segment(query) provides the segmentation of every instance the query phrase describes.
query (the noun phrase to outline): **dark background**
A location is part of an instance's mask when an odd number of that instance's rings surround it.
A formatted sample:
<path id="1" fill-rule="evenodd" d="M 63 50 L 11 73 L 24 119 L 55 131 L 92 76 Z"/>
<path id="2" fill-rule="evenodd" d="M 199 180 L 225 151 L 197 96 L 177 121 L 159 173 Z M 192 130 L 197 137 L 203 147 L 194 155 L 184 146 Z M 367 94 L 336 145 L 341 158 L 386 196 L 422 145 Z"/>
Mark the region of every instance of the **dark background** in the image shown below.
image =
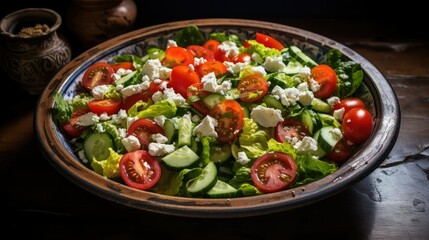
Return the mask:
<path id="1" fill-rule="evenodd" d="M 396 39 L 405 37 L 409 39 L 414 37 L 421 38 L 429 34 L 424 26 L 426 11 L 416 0 L 406 1 L 400 4 L 395 4 L 390 1 L 386 3 L 375 1 L 364 0 L 360 1 L 346 0 L 267 0 L 252 2 L 243 0 L 213 1 L 192 0 L 180 1 L 174 0 L 170 2 L 160 1 L 134 0 L 137 6 L 137 17 L 134 27 L 135 29 L 166 22 L 202 18 L 240 18 L 271 21 L 306 29 L 305 21 L 320 21 L 321 25 L 327 22 L 331 21 L 349 23 L 351 27 L 364 22 L 371 22 L 372 27 L 392 36 Z M 84 50 L 76 42 L 73 35 L 65 24 L 66 13 L 73 0 L 43 0 L 33 1 L 16 0 L 8 2 L 7 6 L 3 5 L 0 10 L 1 18 L 12 12 L 23 8 L 36 7 L 49 8 L 58 12 L 63 17 L 63 23 L 59 30 L 71 43 L 74 56 Z M 313 27 L 310 31 L 323 34 L 318 28 Z M 341 30 L 353 32 L 353 28 Z M 321 26 L 321 29 L 326 29 L 326 26 Z"/>

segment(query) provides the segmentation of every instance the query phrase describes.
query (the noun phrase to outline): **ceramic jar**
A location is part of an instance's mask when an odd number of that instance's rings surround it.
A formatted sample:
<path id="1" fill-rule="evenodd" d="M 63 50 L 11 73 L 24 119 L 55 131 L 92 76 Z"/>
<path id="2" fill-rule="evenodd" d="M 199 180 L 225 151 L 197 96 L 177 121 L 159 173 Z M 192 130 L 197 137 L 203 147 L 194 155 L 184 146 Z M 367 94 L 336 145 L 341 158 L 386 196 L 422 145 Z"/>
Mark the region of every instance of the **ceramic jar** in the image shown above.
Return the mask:
<path id="1" fill-rule="evenodd" d="M 56 12 L 50 9 L 42 8 L 26 8 L 9 14 L 2 19 L 0 23 L 1 34 L 0 45 L 0 62 L 1 66 L 11 79 L 17 81 L 25 91 L 33 95 L 40 94 L 55 74 L 66 64 L 71 60 L 71 48 L 68 42 L 57 31 L 62 22 L 61 16 Z"/>
<path id="2" fill-rule="evenodd" d="M 132 30 L 137 16 L 137 8 L 135 3 L 131 0 L 73 0 L 67 11 L 67 25 L 81 43 L 82 47 L 86 49 L 92 47 L 109 39 Z"/>

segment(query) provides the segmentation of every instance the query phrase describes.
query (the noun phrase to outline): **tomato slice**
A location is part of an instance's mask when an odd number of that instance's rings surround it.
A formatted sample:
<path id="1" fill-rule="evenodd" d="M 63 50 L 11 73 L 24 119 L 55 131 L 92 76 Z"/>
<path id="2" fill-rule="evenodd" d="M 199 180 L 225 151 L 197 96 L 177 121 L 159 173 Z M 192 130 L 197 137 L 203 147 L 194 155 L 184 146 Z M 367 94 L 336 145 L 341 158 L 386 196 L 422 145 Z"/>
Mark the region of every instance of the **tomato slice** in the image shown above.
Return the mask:
<path id="1" fill-rule="evenodd" d="M 276 49 L 281 50 L 285 48 L 283 44 L 281 43 L 276 39 L 268 35 L 261 33 L 257 32 L 256 35 L 255 39 L 257 42 L 262 44 L 267 47 Z"/>
<path id="2" fill-rule="evenodd" d="M 350 157 L 353 152 L 354 148 L 357 145 L 350 145 L 348 144 L 346 139 L 342 138 L 326 156 L 326 159 L 329 161 L 334 162 L 338 164 L 340 164 Z"/>
<path id="3" fill-rule="evenodd" d="M 343 118 L 342 125 L 343 134 L 346 139 L 353 143 L 358 144 L 362 143 L 368 139 L 372 131 L 373 125 L 373 120 L 371 115 L 369 111 L 361 107 L 357 107 L 352 109 L 345 114 Z"/>
<path id="4" fill-rule="evenodd" d="M 88 102 L 88 108 L 93 112 L 99 115 L 103 113 L 110 115 L 117 113 L 121 109 L 122 101 L 121 99 L 105 99 L 101 100 L 92 100 Z"/>
<path id="5" fill-rule="evenodd" d="M 243 63 L 250 62 L 252 59 L 251 55 L 247 53 L 241 53 L 239 54 L 233 58 L 233 63 L 239 63 L 239 62 Z"/>
<path id="6" fill-rule="evenodd" d="M 103 62 L 97 62 L 90 66 L 83 75 L 82 82 L 83 85 L 86 90 L 91 91 L 95 86 L 109 84 L 113 83 L 114 79 L 113 80 L 113 75 L 115 72 L 114 70 L 109 63 Z"/>
<path id="7" fill-rule="evenodd" d="M 191 98 L 196 97 L 200 100 L 193 101 L 190 103 L 192 107 L 196 109 L 196 110 L 204 115 L 207 115 L 210 111 L 210 110 L 206 104 L 200 99 L 202 99 L 209 94 L 209 92 L 203 89 L 203 83 L 199 82 L 193 84 L 188 87 L 187 92 L 187 98 L 189 99 L 193 99 Z"/>
<path id="8" fill-rule="evenodd" d="M 212 72 L 214 73 L 216 77 L 218 77 L 226 73 L 227 72 L 227 68 L 226 67 L 222 62 L 215 60 L 210 60 L 196 67 L 196 71 L 201 78 L 207 74 L 211 73 Z"/>
<path id="9" fill-rule="evenodd" d="M 296 178 L 297 168 L 295 161 L 291 156 L 285 153 L 279 152 L 269 152 L 257 159 L 252 165 L 251 170 L 251 174 L 252 180 L 255 186 L 262 191 L 268 193 L 276 192 L 285 189 L 293 183 Z"/>
<path id="10" fill-rule="evenodd" d="M 244 113 L 243 109 L 239 103 L 234 100 L 229 99 L 221 101 L 221 103 L 215 106 L 210 110 L 209 115 L 217 120 L 218 124 L 215 128 L 216 133 L 217 132 L 218 136 L 217 140 L 220 142 L 229 142 L 234 140 L 239 134 L 242 130 L 244 123 Z"/>
<path id="11" fill-rule="evenodd" d="M 215 60 L 214 53 L 212 50 L 199 45 L 190 45 L 185 48 L 189 51 L 189 52 L 193 54 L 194 57 L 201 58 L 201 57 L 207 60 Z"/>
<path id="12" fill-rule="evenodd" d="M 147 190 L 153 187 L 159 180 L 161 176 L 161 167 L 158 161 L 153 157 L 145 150 L 136 150 L 138 151 L 129 152 L 123 155 L 119 163 L 120 174 L 125 183 L 130 187 L 142 190 Z"/>
<path id="13" fill-rule="evenodd" d="M 159 133 L 164 135 L 164 131 L 162 127 L 160 126 L 155 122 L 149 119 L 142 118 L 137 120 L 132 123 L 128 129 L 128 135 L 133 135 L 138 138 L 141 145 L 141 149 L 147 149 L 151 139 L 150 139 L 152 134 L 156 134 Z"/>
<path id="14" fill-rule="evenodd" d="M 237 87 L 240 93 L 240 99 L 245 102 L 254 102 L 259 100 L 263 98 L 268 92 L 268 86 L 267 82 L 264 77 L 258 74 L 253 74 L 245 77 L 241 80 L 240 81 Z"/>
<path id="15" fill-rule="evenodd" d="M 170 75 L 169 87 L 173 88 L 175 92 L 181 94 L 185 99 L 187 96 L 187 90 L 189 86 L 195 83 L 200 82 L 200 78 L 197 73 L 193 70 L 187 65 L 181 65 L 173 68 Z"/>
<path id="16" fill-rule="evenodd" d="M 161 61 L 162 65 L 168 67 L 168 68 L 172 68 L 176 66 L 183 65 L 188 66 L 186 65 L 193 64 L 194 62 L 194 55 L 185 48 L 176 46 L 171 46 L 166 49 L 164 58 Z"/>
<path id="17" fill-rule="evenodd" d="M 316 66 L 311 69 L 311 75 L 314 80 L 317 81 L 320 86 L 320 89 L 316 92 L 314 94 L 317 98 L 325 99 L 329 97 L 333 94 L 337 87 L 337 81 L 338 83 L 336 72 L 329 66 L 325 64 L 321 64 Z"/>
<path id="18" fill-rule="evenodd" d="M 150 84 L 148 89 L 144 91 L 137 93 L 134 94 L 122 100 L 122 109 L 126 110 L 127 111 L 137 102 L 141 100 L 145 102 L 148 102 L 152 97 L 154 93 L 158 91 L 162 91 L 162 88 L 166 82 L 167 84 L 168 82 L 167 80 L 163 80 L 159 82 L 157 81 L 152 81 Z"/>
<path id="19" fill-rule="evenodd" d="M 88 109 L 80 109 L 75 111 L 74 111 L 70 120 L 62 125 L 62 127 L 67 134 L 73 137 L 80 137 L 83 132 L 86 128 L 86 127 L 81 126 L 77 125 L 77 123 L 80 117 L 81 116 L 91 111 Z"/>
<path id="20" fill-rule="evenodd" d="M 132 62 L 120 62 L 118 63 L 112 63 L 110 64 L 114 71 L 115 72 L 117 72 L 120 68 L 128 70 L 132 70 L 133 71 L 135 70 L 134 66 Z"/>
<path id="21" fill-rule="evenodd" d="M 306 136 L 311 136 L 310 132 L 308 130 L 305 126 L 303 122 L 295 118 L 294 118 L 288 117 L 290 118 L 285 118 L 284 121 L 277 124 L 275 133 L 275 137 L 277 141 L 282 143 L 288 141 L 288 139 L 298 138 L 296 139 L 301 140 Z"/>
<path id="22" fill-rule="evenodd" d="M 213 39 L 210 39 L 206 41 L 203 45 L 203 47 L 210 50 L 214 53 L 215 53 L 219 50 L 218 47 L 222 44 L 218 41 Z"/>

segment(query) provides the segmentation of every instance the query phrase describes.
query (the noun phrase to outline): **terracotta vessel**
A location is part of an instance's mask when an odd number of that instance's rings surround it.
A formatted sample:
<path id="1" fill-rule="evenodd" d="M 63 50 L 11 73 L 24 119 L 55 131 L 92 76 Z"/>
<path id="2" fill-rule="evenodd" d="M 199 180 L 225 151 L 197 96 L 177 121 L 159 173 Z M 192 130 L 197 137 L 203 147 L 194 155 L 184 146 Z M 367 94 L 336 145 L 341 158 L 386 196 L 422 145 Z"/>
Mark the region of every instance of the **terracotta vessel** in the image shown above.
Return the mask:
<path id="1" fill-rule="evenodd" d="M 10 78 L 18 82 L 24 90 L 33 95 L 40 94 L 51 79 L 61 68 L 71 60 L 71 48 L 68 42 L 61 35 L 57 34 L 57 30 L 60 26 L 62 22 L 61 16 L 56 12 L 50 9 L 42 8 L 26 8 L 12 13 L 4 17 L 0 23 L 1 34 L 0 55 L 0 60 L 3 70 L 8 74 Z M 44 25 L 40 28 L 35 26 Z"/>
<path id="2" fill-rule="evenodd" d="M 71 5 L 68 9 L 67 14 L 67 25 L 72 32 L 74 33 L 84 48 L 89 48 L 116 36 L 129 31 L 133 28 L 135 20 L 137 16 L 137 8 L 135 4 L 132 0 L 113 0 L 109 1 L 103 0 L 73 0 Z"/>

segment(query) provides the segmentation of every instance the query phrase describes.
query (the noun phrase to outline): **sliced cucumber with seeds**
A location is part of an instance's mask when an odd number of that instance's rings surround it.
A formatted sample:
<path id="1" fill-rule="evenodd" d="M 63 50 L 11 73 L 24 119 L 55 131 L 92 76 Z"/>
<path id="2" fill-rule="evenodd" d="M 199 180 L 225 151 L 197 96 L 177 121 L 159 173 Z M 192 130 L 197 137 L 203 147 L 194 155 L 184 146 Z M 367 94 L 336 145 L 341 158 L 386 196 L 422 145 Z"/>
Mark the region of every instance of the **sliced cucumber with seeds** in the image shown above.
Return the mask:
<path id="1" fill-rule="evenodd" d="M 208 191 L 216 184 L 217 180 L 217 168 L 214 162 L 209 162 L 203 169 L 200 175 L 197 177 L 188 181 L 186 184 L 186 188 L 189 193 L 193 196 L 202 196 Z"/>
<path id="2" fill-rule="evenodd" d="M 217 93 L 211 93 L 204 97 L 202 100 L 207 106 L 207 107 L 211 109 L 212 108 L 220 103 L 224 100 L 225 100 L 225 96 L 221 94 Z"/>
<path id="3" fill-rule="evenodd" d="M 107 159 L 110 155 L 110 151 L 108 149 L 113 147 L 114 146 L 113 141 L 109 134 L 104 132 L 98 132 L 90 135 L 85 139 L 84 144 L 84 152 L 86 157 L 89 161 L 91 163 L 95 157 L 98 161 Z"/>
<path id="4" fill-rule="evenodd" d="M 224 162 L 230 158 L 232 157 L 232 153 L 230 144 L 228 143 L 223 143 L 225 144 L 220 144 L 213 146 L 210 150 L 210 154 L 209 159 L 215 163 L 220 163 Z"/>
<path id="5" fill-rule="evenodd" d="M 237 195 L 238 190 L 227 183 L 223 181 L 219 180 L 217 180 L 216 184 L 208 191 L 207 191 L 206 195 L 212 198 L 228 198 L 235 197 L 236 193 Z"/>
<path id="6" fill-rule="evenodd" d="M 313 134 L 322 127 L 322 122 L 319 117 L 313 110 L 309 109 L 304 109 L 301 113 L 300 117 L 302 121 L 311 134 Z"/>
<path id="7" fill-rule="evenodd" d="M 199 159 L 199 156 L 186 145 L 182 147 L 161 158 L 161 161 L 165 167 L 171 170 L 182 170 L 182 169 L 191 167 L 195 165 Z"/>
<path id="8" fill-rule="evenodd" d="M 326 113 L 330 113 L 331 111 L 331 106 L 326 102 L 325 101 L 318 98 L 313 98 L 311 105 L 312 105 L 312 109 L 318 112 Z"/>
<path id="9" fill-rule="evenodd" d="M 316 62 L 303 52 L 302 51 L 301 49 L 296 46 L 290 46 L 288 49 L 291 56 L 291 57 L 305 66 L 311 68 L 318 65 Z"/>
<path id="10" fill-rule="evenodd" d="M 164 131 L 166 138 L 167 136 L 168 142 L 166 143 L 171 143 L 176 134 L 176 130 L 174 122 L 170 119 L 166 119 L 163 126 Z"/>
<path id="11" fill-rule="evenodd" d="M 341 139 L 338 135 L 334 133 L 335 129 L 336 129 L 338 130 L 339 129 L 331 126 L 324 126 L 326 127 L 322 127 L 319 131 L 320 131 L 317 141 L 320 147 L 327 153 L 329 153 Z"/>
<path id="12" fill-rule="evenodd" d="M 187 114 L 183 116 L 178 120 L 178 138 L 177 147 L 181 147 L 185 145 L 187 146 L 191 146 L 192 144 L 192 132 L 194 128 L 194 123 L 192 122 L 190 114 Z"/>

